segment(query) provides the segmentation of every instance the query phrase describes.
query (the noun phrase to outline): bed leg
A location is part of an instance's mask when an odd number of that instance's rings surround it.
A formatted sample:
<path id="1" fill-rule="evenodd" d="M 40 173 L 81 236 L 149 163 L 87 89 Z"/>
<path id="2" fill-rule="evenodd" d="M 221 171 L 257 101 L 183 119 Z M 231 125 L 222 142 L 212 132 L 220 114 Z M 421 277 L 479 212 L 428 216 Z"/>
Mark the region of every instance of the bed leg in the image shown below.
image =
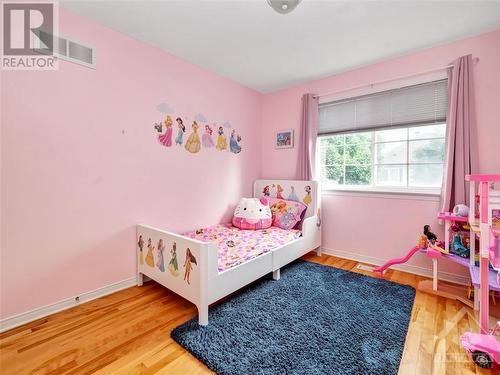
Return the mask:
<path id="1" fill-rule="evenodd" d="M 322 252 L 321 247 L 320 245 L 316 250 L 316 255 L 318 256 L 322 256 Z"/>
<path id="2" fill-rule="evenodd" d="M 142 286 L 143 284 L 143 275 L 142 273 L 138 273 L 137 276 L 137 286 Z"/>
<path id="3" fill-rule="evenodd" d="M 278 280 L 280 279 L 280 269 L 276 269 L 278 270 L 273 271 L 273 275 L 272 276 L 273 280 L 277 281 Z"/>
<path id="4" fill-rule="evenodd" d="M 197 306 L 198 310 L 199 320 L 199 325 L 204 326 L 208 325 L 208 305 L 204 305 L 206 306 Z"/>

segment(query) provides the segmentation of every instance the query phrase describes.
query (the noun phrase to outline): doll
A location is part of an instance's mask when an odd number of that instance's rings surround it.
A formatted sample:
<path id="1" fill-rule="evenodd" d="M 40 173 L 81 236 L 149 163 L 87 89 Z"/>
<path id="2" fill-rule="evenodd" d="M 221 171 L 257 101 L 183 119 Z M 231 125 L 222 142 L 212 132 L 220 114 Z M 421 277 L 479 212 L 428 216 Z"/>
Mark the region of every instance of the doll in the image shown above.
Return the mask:
<path id="1" fill-rule="evenodd" d="M 423 232 L 424 234 L 432 245 L 434 245 L 437 239 L 437 236 L 429 230 L 431 230 L 431 229 L 430 225 L 425 225 L 424 228 Z"/>

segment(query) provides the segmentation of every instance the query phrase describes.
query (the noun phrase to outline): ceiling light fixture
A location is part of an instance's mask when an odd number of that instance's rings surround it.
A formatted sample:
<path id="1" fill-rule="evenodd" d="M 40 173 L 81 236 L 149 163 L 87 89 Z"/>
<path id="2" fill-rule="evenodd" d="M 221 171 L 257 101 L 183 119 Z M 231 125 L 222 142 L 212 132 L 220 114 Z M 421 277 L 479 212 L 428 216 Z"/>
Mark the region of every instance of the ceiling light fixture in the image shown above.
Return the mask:
<path id="1" fill-rule="evenodd" d="M 300 2 L 302 0 L 267 0 L 269 5 L 277 12 L 281 14 L 287 14 L 294 10 Z"/>

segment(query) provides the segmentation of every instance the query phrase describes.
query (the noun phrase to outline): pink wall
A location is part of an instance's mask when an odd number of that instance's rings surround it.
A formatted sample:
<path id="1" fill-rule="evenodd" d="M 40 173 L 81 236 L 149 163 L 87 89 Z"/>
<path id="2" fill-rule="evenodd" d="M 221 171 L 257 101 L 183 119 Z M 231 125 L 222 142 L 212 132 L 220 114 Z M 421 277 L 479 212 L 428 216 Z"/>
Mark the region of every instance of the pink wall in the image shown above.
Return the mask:
<path id="1" fill-rule="evenodd" d="M 273 132 L 278 129 L 299 127 L 301 93 L 331 91 L 445 65 L 458 56 L 470 53 L 482 59 L 475 68 L 481 172 L 499 172 L 498 106 L 500 102 L 500 50 L 500 31 L 359 69 L 264 96 L 163 52 L 61 9 L 61 32 L 67 36 L 93 45 L 97 51 L 97 69 L 93 70 L 62 61 L 58 72 L 2 72 L 1 195 L 1 319 L 135 276 L 135 224 L 141 222 L 178 231 L 229 219 L 231 204 L 243 195 L 250 195 L 253 180 L 259 177 L 294 178 L 297 149 L 275 151 L 272 144 Z M 376 196 L 329 195 L 323 198 L 324 247 L 380 258 L 399 256 L 413 244 L 424 222 L 436 226 L 437 202 L 411 199 L 389 199 Z M 193 155 L 182 149 L 166 149 L 157 143 L 151 125 L 162 118 L 154 106 L 165 101 L 180 114 L 192 117 L 200 111 L 212 122 L 231 121 L 243 138 L 243 153 L 236 155 L 211 151 Z M 378 215 L 380 220 L 359 220 L 366 215 Z M 412 264 L 427 266 L 426 259 L 415 259 Z"/>
<path id="2" fill-rule="evenodd" d="M 266 95 L 263 102 L 262 127 L 262 173 L 264 178 L 294 178 L 298 147 L 287 150 L 275 150 L 273 146 L 274 132 L 279 129 L 294 128 L 297 136 L 300 122 L 300 98 L 303 93 L 311 92 L 320 94 L 349 88 L 365 84 L 424 71 L 447 65 L 458 56 L 470 54 L 481 59 L 474 69 L 477 110 L 478 134 L 480 148 L 479 161 L 481 173 L 498 173 L 500 169 L 500 159 L 498 151 L 500 147 L 499 123 L 500 89 L 500 30 L 487 34 L 354 70 Z M 323 245 L 329 249 L 356 253 L 366 256 L 384 259 L 399 257 L 413 245 L 424 224 L 431 224 L 442 236 L 442 229 L 435 218 L 439 205 L 436 201 L 408 199 L 388 199 L 372 194 L 350 194 L 346 195 L 324 195 L 322 203 L 324 220 L 323 233 Z M 429 261 L 418 255 L 410 264 L 429 268 Z M 444 271 L 463 273 L 465 270 L 442 263 Z M 364 216 L 377 219 L 363 219 Z"/>
<path id="3" fill-rule="evenodd" d="M 175 231 L 190 229 L 228 219 L 231 213 L 230 205 L 244 195 L 250 195 L 253 182 L 260 174 L 260 128 L 262 95 L 184 61 L 61 9 L 61 32 L 67 36 L 94 46 L 97 51 L 97 70 L 61 61 L 59 72 L 2 72 L 1 120 L 2 124 L 1 156 L 2 160 L 1 319 L 135 276 L 135 224 L 141 222 Z M 164 117 L 154 107 L 164 100 L 178 113 L 192 117 L 201 111 L 210 121 L 230 121 L 241 135 L 243 151 L 239 155 L 203 150 L 194 156 L 183 149 L 167 149 L 158 144 L 151 125 Z M 185 138 L 191 133 L 189 122 Z"/>

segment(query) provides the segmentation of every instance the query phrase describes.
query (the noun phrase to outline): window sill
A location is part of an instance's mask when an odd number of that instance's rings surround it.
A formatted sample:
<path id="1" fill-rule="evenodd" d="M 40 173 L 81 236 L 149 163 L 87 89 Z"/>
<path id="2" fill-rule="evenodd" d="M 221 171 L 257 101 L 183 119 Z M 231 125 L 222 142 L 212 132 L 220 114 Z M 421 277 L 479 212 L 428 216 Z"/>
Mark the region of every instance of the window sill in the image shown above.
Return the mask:
<path id="1" fill-rule="evenodd" d="M 419 200 L 436 201 L 440 201 L 440 189 L 414 189 L 408 190 L 385 188 L 375 188 L 350 186 L 351 187 L 322 187 L 322 194 L 327 196 L 329 195 L 352 196 L 361 196 L 375 198 L 398 199 L 406 199 Z"/>

